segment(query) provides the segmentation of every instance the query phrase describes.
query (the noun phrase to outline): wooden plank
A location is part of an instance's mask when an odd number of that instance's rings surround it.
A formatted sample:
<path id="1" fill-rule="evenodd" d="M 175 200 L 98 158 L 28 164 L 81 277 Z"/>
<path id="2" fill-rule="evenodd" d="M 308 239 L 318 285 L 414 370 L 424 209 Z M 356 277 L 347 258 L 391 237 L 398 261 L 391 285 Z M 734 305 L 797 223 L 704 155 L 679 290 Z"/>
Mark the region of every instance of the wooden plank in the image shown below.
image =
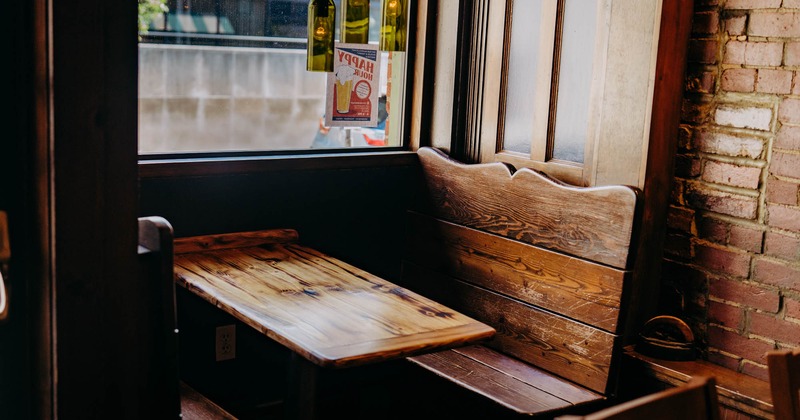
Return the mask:
<path id="1" fill-rule="evenodd" d="M 431 200 L 422 204 L 422 210 L 444 220 L 610 265 L 619 268 L 627 268 L 632 261 L 630 246 L 638 203 L 638 189 L 625 186 L 590 187 L 582 188 L 564 185 L 530 169 L 524 168 L 516 171 L 503 163 L 491 163 L 466 165 L 451 159 L 437 149 L 420 148 L 418 152 L 423 171 L 426 190 L 424 195 Z"/>
<path id="2" fill-rule="evenodd" d="M 515 378 L 464 355 L 451 351 L 443 351 L 409 358 L 410 361 L 443 377 L 477 393 L 483 395 L 500 404 L 519 413 L 533 413 L 542 414 L 570 407 L 572 404 L 546 391 L 520 381 Z"/>
<path id="3" fill-rule="evenodd" d="M 775 418 L 777 420 L 787 420 L 800 418 L 800 349 L 783 349 L 771 351 L 767 353 L 767 360 L 771 394 L 773 402 Z"/>
<path id="4" fill-rule="evenodd" d="M 185 383 L 180 381 L 181 411 L 181 418 L 184 420 L 236 420 L 236 418 L 218 405 L 201 394 Z"/>
<path id="5" fill-rule="evenodd" d="M 409 238 L 407 242 L 406 257 L 414 263 L 451 276 L 521 300 L 587 323 L 610 332 L 616 332 L 619 324 L 620 307 L 623 285 L 630 276 L 630 272 L 590 262 L 506 238 L 446 222 L 415 213 L 409 213 Z"/>
<path id="6" fill-rule="evenodd" d="M 487 346 L 558 375 L 597 392 L 606 392 L 609 383 L 610 367 L 614 350 L 620 345 L 618 337 L 610 333 L 497 293 L 428 270 L 410 263 L 404 263 L 403 278 L 408 283 L 408 287 L 484 322 L 494 327 L 497 333 Z"/>
<path id="7" fill-rule="evenodd" d="M 440 304 L 315 250 L 295 244 L 268 244 L 263 246 L 180 254 L 175 257 L 175 274 L 178 284 L 318 365 L 326 367 L 346 367 L 412 355 L 420 352 L 448 348 L 489 338 L 495 333 L 492 328 Z"/>
<path id="8" fill-rule="evenodd" d="M 297 231 L 290 229 L 271 229 L 259 231 L 230 233 L 199 236 L 180 238 L 176 238 L 174 242 L 174 253 L 181 254 L 195 252 L 246 247 L 250 247 L 265 244 L 273 244 L 297 242 L 298 238 Z"/>
<path id="9" fill-rule="evenodd" d="M 554 395 L 563 400 L 567 401 L 574 406 L 606 398 L 604 396 L 564 380 L 536 367 L 505 355 L 482 345 L 472 345 L 453 349 L 452 351 L 475 360 L 485 365 L 489 366 L 533 387 L 536 387 Z"/>

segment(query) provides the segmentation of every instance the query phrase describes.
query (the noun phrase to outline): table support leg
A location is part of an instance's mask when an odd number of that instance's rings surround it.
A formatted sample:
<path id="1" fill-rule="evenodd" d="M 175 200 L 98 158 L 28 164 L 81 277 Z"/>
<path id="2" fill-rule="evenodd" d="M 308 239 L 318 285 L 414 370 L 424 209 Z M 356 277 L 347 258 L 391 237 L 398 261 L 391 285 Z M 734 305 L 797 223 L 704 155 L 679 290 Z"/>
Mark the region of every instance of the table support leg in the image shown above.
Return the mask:
<path id="1" fill-rule="evenodd" d="M 287 397 L 285 407 L 286 419 L 314 419 L 316 416 L 316 394 L 318 367 L 312 363 L 296 353 L 292 352 L 289 370 Z"/>

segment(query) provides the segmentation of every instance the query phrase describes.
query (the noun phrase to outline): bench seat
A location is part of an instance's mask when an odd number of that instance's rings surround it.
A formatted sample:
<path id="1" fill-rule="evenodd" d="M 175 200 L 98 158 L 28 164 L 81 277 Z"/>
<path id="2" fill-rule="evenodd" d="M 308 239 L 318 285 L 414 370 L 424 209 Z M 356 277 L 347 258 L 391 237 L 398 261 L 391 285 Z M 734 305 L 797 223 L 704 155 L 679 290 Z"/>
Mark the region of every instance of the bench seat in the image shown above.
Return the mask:
<path id="1" fill-rule="evenodd" d="M 568 382 L 544 370 L 510 357 L 481 345 L 474 345 L 465 347 L 408 358 L 411 362 L 431 371 L 440 376 L 451 380 L 518 413 L 537 413 L 542 414 L 554 411 L 561 411 L 571 407 L 605 400 L 605 396 Z"/>

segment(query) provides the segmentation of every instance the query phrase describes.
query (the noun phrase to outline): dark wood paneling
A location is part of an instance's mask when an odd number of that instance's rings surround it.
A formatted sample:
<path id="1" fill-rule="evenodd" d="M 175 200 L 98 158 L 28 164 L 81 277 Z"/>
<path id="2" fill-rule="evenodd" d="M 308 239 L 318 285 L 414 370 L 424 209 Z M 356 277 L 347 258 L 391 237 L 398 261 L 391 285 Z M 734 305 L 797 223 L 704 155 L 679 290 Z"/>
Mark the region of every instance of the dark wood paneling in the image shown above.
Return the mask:
<path id="1" fill-rule="evenodd" d="M 52 313 L 50 305 L 52 300 L 50 261 L 51 256 L 50 239 L 51 234 L 49 184 L 49 95 L 47 74 L 48 56 L 47 43 L 47 3 L 43 0 L 6 3 L 4 8 L 7 24 L 7 35 L 0 42 L 7 58 L 2 85 L 3 112 L 0 116 L 3 133 L 0 143 L 0 209 L 8 213 L 11 259 L 4 279 L 8 300 L 8 316 L 0 325 L 0 411 L 3 417 L 11 419 L 50 418 L 54 416 L 52 371 L 53 367 Z"/>
<path id="2" fill-rule="evenodd" d="M 53 366 L 50 266 L 50 235 L 48 170 L 49 148 L 49 94 L 45 69 L 48 63 L 46 15 L 47 5 L 44 0 L 7 3 L 4 8 L 7 23 L 7 34 L 0 43 L 7 57 L 2 85 L 3 112 L 0 116 L 3 132 L 0 148 L 0 209 L 8 213 L 11 259 L 4 279 L 8 300 L 8 316 L 0 325 L 0 409 L 4 417 L 13 419 L 50 418 L 54 415 L 51 374 Z"/>
<path id="3" fill-rule="evenodd" d="M 297 230 L 303 243 L 390 280 L 399 278 L 401 254 L 404 235 L 405 210 L 410 206 L 414 181 L 419 174 L 415 159 L 410 165 L 316 170 L 295 169 L 277 173 L 272 171 L 226 175 L 192 176 L 179 176 L 172 178 L 149 178 L 140 180 L 140 215 L 159 215 L 170 221 L 178 238 L 191 236 L 285 228 Z"/>
<path id="4" fill-rule="evenodd" d="M 50 115 L 53 166 L 51 192 L 55 204 L 51 214 L 54 221 L 55 288 L 56 350 L 55 365 L 57 412 L 58 418 L 115 418 L 120 419 L 167 418 L 170 413 L 160 413 L 155 405 L 157 389 L 148 387 L 151 361 L 149 352 L 136 351 L 153 337 L 145 315 L 149 297 L 158 292 L 139 281 L 137 274 L 137 38 L 135 32 L 137 5 L 133 2 L 111 2 L 99 0 L 80 0 L 67 3 L 52 1 L 49 15 L 52 26 L 46 45 L 52 53 L 50 63 L 52 91 Z"/>

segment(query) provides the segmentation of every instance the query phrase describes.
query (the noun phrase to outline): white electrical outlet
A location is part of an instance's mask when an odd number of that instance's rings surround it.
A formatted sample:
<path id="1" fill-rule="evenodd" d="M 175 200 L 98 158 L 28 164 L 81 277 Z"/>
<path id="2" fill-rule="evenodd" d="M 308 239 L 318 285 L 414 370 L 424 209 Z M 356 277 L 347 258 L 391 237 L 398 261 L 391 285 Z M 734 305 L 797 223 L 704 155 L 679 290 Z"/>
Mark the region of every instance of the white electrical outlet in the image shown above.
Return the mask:
<path id="1" fill-rule="evenodd" d="M 235 358 L 236 348 L 236 337 L 235 324 L 227 325 L 216 327 L 215 352 L 216 361 L 230 360 Z"/>

